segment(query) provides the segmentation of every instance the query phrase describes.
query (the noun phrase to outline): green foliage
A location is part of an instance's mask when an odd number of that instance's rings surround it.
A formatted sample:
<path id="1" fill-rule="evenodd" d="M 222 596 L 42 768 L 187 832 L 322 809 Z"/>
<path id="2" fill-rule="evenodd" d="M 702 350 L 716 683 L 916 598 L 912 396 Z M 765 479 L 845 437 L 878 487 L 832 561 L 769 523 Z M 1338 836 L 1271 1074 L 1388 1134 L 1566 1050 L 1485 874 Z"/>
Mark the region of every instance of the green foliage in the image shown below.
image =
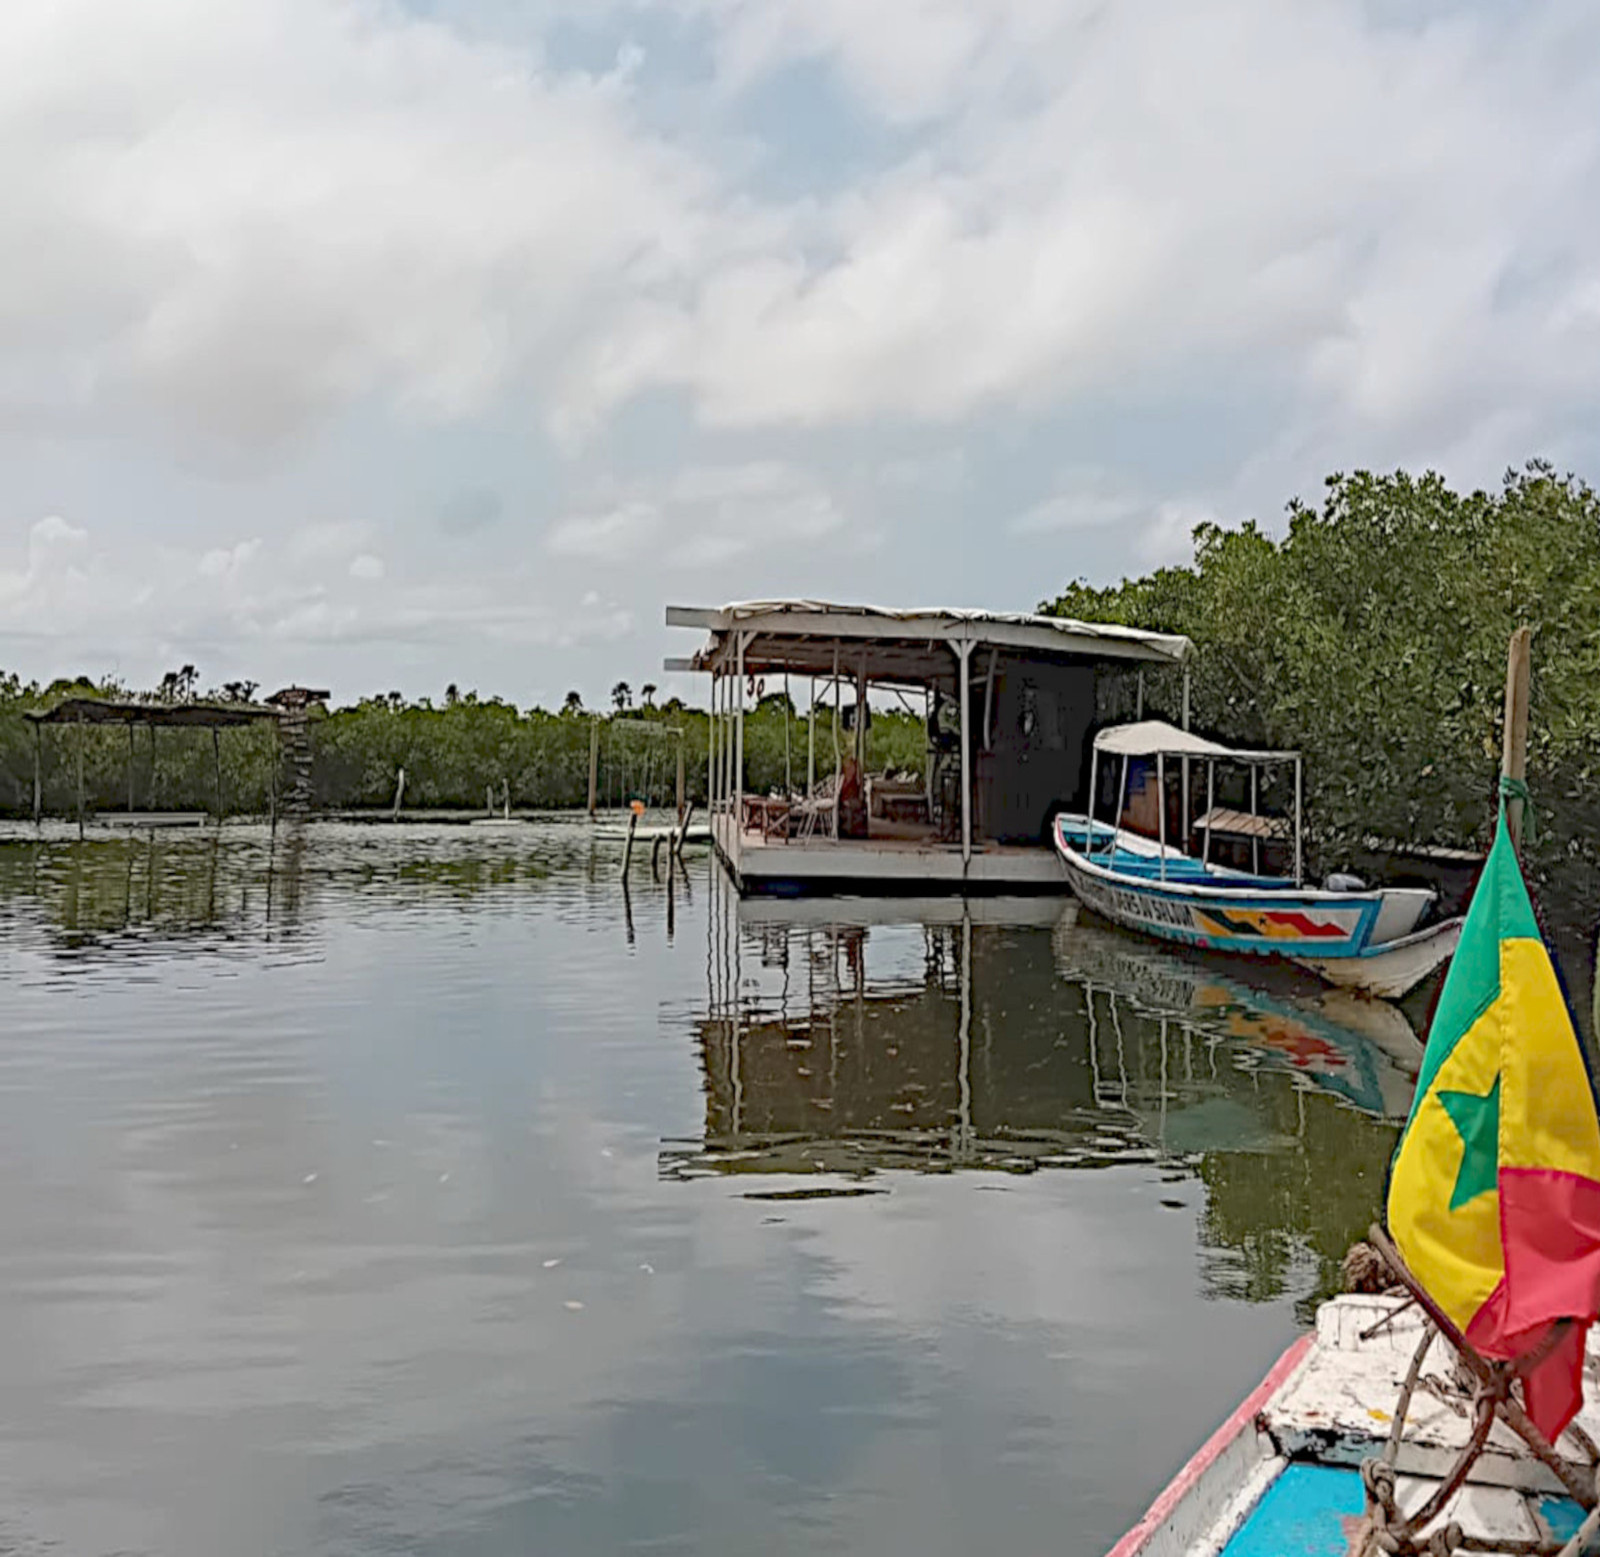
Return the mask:
<path id="1" fill-rule="evenodd" d="M 1507 475 L 1499 493 L 1456 494 L 1436 475 L 1334 475 L 1320 509 L 1292 502 L 1286 536 L 1276 541 L 1250 522 L 1235 530 L 1204 524 L 1195 531 L 1195 562 L 1103 589 L 1075 583 L 1041 609 L 1058 614 L 1185 633 L 1196 642 L 1192 693 L 1195 724 L 1241 744 L 1299 748 L 1306 754 L 1307 812 L 1313 843 L 1335 856 L 1363 834 L 1460 846 L 1486 843 L 1493 820 L 1508 638 L 1519 624 L 1534 628 L 1529 777 L 1541 822 L 1534 863 L 1573 890 L 1594 863 L 1600 835 L 1600 500 L 1583 482 L 1536 463 Z M 1148 706 L 1175 714 L 1181 699 L 1179 673 L 1163 673 L 1147 681 Z"/>
<path id="2" fill-rule="evenodd" d="M 568 808 L 586 805 L 592 730 L 599 727 L 598 798 L 602 807 L 617 808 L 636 798 L 661 806 L 675 803 L 678 743 L 683 746 L 687 795 L 703 807 L 707 791 L 708 715 L 676 700 L 591 717 L 570 693 L 559 713 L 517 707 L 450 686 L 442 706 L 384 693 L 312 719 L 313 785 L 317 804 L 332 809 L 388 806 L 394 799 L 399 769 L 406 770 L 406 807 L 481 809 L 492 787 L 497 805 L 506 789 L 515 808 Z M 214 759 L 210 732 L 163 729 L 152 744 L 148 730 L 137 728 L 131 746 L 125 728 L 45 728 L 38 744 L 46 812 L 75 814 L 77 752 L 82 741 L 86 801 L 91 810 L 119 809 L 127 804 L 130 761 L 137 809 L 210 809 L 216 802 Z M 0 814 L 31 815 L 36 736 L 22 714 L 64 695 L 128 696 L 124 688 L 78 681 L 41 689 L 0 672 Z M 806 783 L 808 727 L 805 715 L 777 693 L 746 712 L 746 786 L 754 794 Z M 279 760 L 276 731 L 265 726 L 222 732 L 220 743 L 226 804 L 231 811 L 266 811 Z M 907 713 L 879 711 L 868 732 L 869 766 L 921 769 L 925 736 L 921 720 Z M 833 770 L 832 711 L 819 708 L 816 723 L 817 776 Z M 197 683 L 190 666 L 149 695 L 154 703 L 193 700 Z"/>

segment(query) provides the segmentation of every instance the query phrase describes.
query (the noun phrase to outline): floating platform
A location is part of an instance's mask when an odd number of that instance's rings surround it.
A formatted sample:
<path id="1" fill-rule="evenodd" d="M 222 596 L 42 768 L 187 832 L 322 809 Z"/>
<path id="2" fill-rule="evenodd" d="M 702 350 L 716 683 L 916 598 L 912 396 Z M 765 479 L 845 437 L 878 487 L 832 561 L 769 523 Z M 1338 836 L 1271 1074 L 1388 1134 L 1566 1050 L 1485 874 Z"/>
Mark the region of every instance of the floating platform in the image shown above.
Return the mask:
<path id="1" fill-rule="evenodd" d="M 969 860 L 959 844 L 938 841 L 931 829 L 874 820 L 867 839 L 764 839 L 758 829 L 737 830 L 731 815 L 724 813 L 713 820 L 712 839 L 715 852 L 743 896 L 772 896 L 900 894 L 1045 895 L 1064 897 L 1071 893 L 1065 871 L 1052 847 L 975 843 Z"/>
<path id="2" fill-rule="evenodd" d="M 88 825 L 101 828 L 117 830 L 190 829 L 202 828 L 214 824 L 215 818 L 211 813 L 201 811 L 171 812 L 123 812 L 101 812 L 90 819 Z"/>

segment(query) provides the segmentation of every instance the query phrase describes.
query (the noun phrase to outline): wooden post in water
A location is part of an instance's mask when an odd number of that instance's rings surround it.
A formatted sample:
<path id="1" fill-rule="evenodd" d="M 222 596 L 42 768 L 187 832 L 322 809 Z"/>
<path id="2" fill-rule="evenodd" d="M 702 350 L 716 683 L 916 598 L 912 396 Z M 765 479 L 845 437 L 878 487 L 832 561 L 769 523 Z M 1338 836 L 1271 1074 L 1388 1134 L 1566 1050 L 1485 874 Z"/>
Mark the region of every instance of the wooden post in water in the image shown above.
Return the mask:
<path id="1" fill-rule="evenodd" d="M 135 746 L 134 725 L 131 719 L 127 725 L 128 743 L 127 802 L 127 812 L 131 815 L 135 809 L 134 775 L 135 771 Z"/>
<path id="2" fill-rule="evenodd" d="M 85 815 L 84 744 L 83 722 L 81 718 L 76 722 L 77 794 L 77 814 L 79 839 L 84 837 Z"/>
<path id="3" fill-rule="evenodd" d="M 34 788 L 33 801 L 34 819 L 36 826 L 42 822 L 42 726 L 35 720 L 34 725 L 35 746 L 34 753 Z"/>
<path id="4" fill-rule="evenodd" d="M 222 769 L 220 754 L 220 729 L 214 727 L 212 731 L 213 741 L 215 792 L 218 823 L 219 827 L 223 819 L 225 810 Z"/>
<path id="5" fill-rule="evenodd" d="M 400 767 L 397 774 L 397 785 L 392 807 L 391 818 L 392 822 L 397 822 L 402 805 L 404 792 L 406 784 L 406 772 L 404 768 Z"/>
<path id="6" fill-rule="evenodd" d="M 630 810 L 629 820 L 622 866 L 621 875 L 625 884 L 627 879 L 631 865 L 631 857 L 638 818 L 638 812 Z"/>
<path id="7" fill-rule="evenodd" d="M 1513 633 L 1509 641 L 1503 736 L 1502 777 L 1520 782 L 1525 779 L 1529 712 L 1531 661 L 1531 629 L 1524 625 Z M 1507 824 L 1514 845 L 1520 851 L 1523 827 L 1523 803 L 1520 798 L 1508 797 L 1506 801 Z"/>
<path id="8" fill-rule="evenodd" d="M 680 826 L 684 823 L 686 802 L 685 743 L 684 733 L 680 730 L 677 740 L 676 789 L 676 801 L 677 815 Z"/>
<path id="9" fill-rule="evenodd" d="M 597 810 L 597 786 L 600 730 L 597 716 L 591 716 L 591 731 L 587 806 L 588 814 L 591 820 L 595 818 Z"/>

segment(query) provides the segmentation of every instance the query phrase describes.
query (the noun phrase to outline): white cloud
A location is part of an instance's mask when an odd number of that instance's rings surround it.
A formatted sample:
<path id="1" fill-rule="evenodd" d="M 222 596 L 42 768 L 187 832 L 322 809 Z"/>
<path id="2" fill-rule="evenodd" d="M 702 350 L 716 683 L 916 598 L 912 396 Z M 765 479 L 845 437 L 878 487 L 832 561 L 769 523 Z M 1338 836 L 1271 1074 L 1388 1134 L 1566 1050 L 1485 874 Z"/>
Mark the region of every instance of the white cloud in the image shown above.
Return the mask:
<path id="1" fill-rule="evenodd" d="M 362 553 L 354 558 L 349 564 L 348 573 L 351 578 L 365 582 L 374 582 L 382 580 L 386 575 L 386 566 L 381 558 L 370 553 Z"/>
<path id="2" fill-rule="evenodd" d="M 647 502 L 636 500 L 603 512 L 568 517 L 551 526 L 545 537 L 546 548 L 555 556 L 621 564 L 637 558 L 637 549 L 651 538 L 660 526 L 660 512 Z"/>
<path id="3" fill-rule="evenodd" d="M 466 417 L 564 353 L 578 321 L 639 274 L 662 274 L 677 266 L 700 186 L 692 160 L 630 125 L 625 81 L 552 74 L 536 56 L 458 37 L 446 25 L 352 0 L 156 0 L 134 7 L 101 0 L 60 0 L 48 6 L 0 7 L 0 178 L 8 192 L 0 265 L 8 279 L 0 310 L 0 424 L 46 414 L 67 422 L 162 413 L 177 431 L 251 443 L 288 436 L 370 394 L 410 417 Z"/>

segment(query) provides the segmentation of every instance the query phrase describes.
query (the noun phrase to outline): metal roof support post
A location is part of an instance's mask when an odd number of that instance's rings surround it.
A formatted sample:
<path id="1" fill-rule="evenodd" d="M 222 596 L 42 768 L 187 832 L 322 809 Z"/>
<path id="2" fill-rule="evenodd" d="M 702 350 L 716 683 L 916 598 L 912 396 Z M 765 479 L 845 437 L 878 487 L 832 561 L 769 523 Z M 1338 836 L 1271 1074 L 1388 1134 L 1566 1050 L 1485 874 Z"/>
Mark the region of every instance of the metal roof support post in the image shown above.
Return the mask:
<path id="1" fill-rule="evenodd" d="M 1294 762 L 1295 776 L 1295 831 L 1294 870 L 1296 885 L 1303 886 L 1303 786 L 1302 759 L 1297 755 Z"/>
<path id="2" fill-rule="evenodd" d="M 1190 758 L 1185 755 L 1182 759 L 1182 845 L 1185 851 L 1191 846 Z M 1186 734 L 1190 729 L 1191 685 L 1190 667 L 1185 663 L 1182 687 L 1182 728 Z"/>
<path id="3" fill-rule="evenodd" d="M 1094 846 L 1094 832 L 1098 761 L 1098 744 L 1091 743 L 1091 769 L 1086 821 L 1086 831 L 1085 850 L 1087 855 L 1092 858 Z"/>
<path id="4" fill-rule="evenodd" d="M 1121 818 L 1125 811 L 1129 772 L 1129 757 L 1125 752 L 1123 756 L 1119 788 L 1113 826 L 1113 837 L 1110 851 L 1113 862 L 1120 838 Z"/>
<path id="5" fill-rule="evenodd" d="M 816 678 L 814 674 L 809 678 L 807 799 L 814 798 L 816 778 L 815 725 L 816 691 Z"/>
<path id="6" fill-rule="evenodd" d="M 983 736 L 983 747 L 985 751 L 992 751 L 992 716 L 994 689 L 998 650 L 991 646 L 985 686 Z"/>
<path id="7" fill-rule="evenodd" d="M 743 841 L 743 807 L 745 772 L 744 758 L 745 744 L 745 677 L 744 660 L 748 633 L 742 631 L 738 634 L 736 650 L 737 700 L 735 742 L 735 808 L 734 817 L 738 859 L 742 863 Z"/>
<path id="8" fill-rule="evenodd" d="M 1211 850 L 1211 840 L 1215 824 L 1214 780 L 1215 764 L 1214 758 L 1207 763 L 1207 821 L 1202 860 L 1203 864 L 1208 864 Z"/>
<path id="9" fill-rule="evenodd" d="M 1164 753 L 1157 752 L 1157 773 L 1158 841 L 1160 849 L 1160 878 L 1164 883 L 1167 878 L 1167 850 L 1166 807 Z"/>
<path id="10" fill-rule="evenodd" d="M 970 865 L 972 849 L 970 707 L 969 665 L 972 646 L 970 641 L 963 640 L 954 645 L 958 661 L 960 684 L 960 746 L 962 845 L 964 868 Z"/>
<path id="11" fill-rule="evenodd" d="M 707 806 L 715 840 L 718 790 L 717 777 L 718 746 L 717 741 L 717 699 L 718 675 L 713 666 L 708 713 L 708 755 Z"/>
<path id="12" fill-rule="evenodd" d="M 1258 782 L 1259 768 L 1258 764 L 1252 763 L 1250 767 L 1251 795 L 1251 815 L 1255 818 L 1258 814 Z M 1259 829 L 1252 829 L 1252 872 L 1257 875 L 1261 873 Z"/>
<path id="13" fill-rule="evenodd" d="M 834 803 L 832 807 L 832 837 L 836 843 L 839 837 L 840 801 L 842 790 L 842 766 L 840 742 L 841 696 L 839 673 L 839 650 L 836 642 L 834 650 L 833 681 L 834 691 L 833 743 L 834 755 Z"/>
<path id="14" fill-rule="evenodd" d="M 1144 710 L 1144 673 L 1142 668 L 1137 672 L 1136 681 L 1136 706 L 1135 717 L 1136 721 L 1142 721 Z"/>

